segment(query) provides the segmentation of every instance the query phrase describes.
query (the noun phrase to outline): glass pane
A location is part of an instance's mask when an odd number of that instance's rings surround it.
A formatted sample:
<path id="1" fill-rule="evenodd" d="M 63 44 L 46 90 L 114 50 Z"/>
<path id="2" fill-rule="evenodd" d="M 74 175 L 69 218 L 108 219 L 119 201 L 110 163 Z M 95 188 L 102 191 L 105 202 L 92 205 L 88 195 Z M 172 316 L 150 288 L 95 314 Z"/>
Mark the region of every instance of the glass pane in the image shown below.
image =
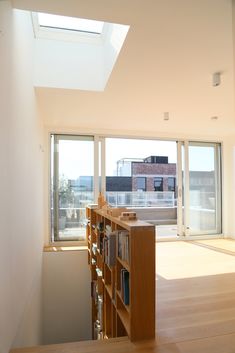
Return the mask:
<path id="1" fill-rule="evenodd" d="M 168 180 L 168 191 L 173 191 L 174 193 L 175 189 L 175 178 L 173 177 L 169 177 Z"/>
<path id="2" fill-rule="evenodd" d="M 172 186 L 172 190 L 168 190 L 168 178 L 176 179 L 176 170 L 177 150 L 175 141 L 163 141 L 139 139 L 106 138 L 106 199 L 109 204 L 115 207 L 123 207 L 132 208 L 137 214 L 138 219 L 145 220 L 157 226 L 158 226 L 157 237 L 169 237 L 176 236 L 177 231 L 176 224 L 177 217 L 176 196 L 176 192 Z"/>
<path id="3" fill-rule="evenodd" d="M 190 234 L 200 234 L 219 233 L 221 232 L 220 211 L 220 182 L 219 159 L 219 145 L 202 143 L 202 144 L 190 142 L 189 145 L 189 203 L 190 201 L 189 210 L 189 224 Z"/>
<path id="4" fill-rule="evenodd" d="M 144 177 L 137 177 L 136 181 L 137 183 L 137 191 L 146 191 L 146 178 Z"/>
<path id="5" fill-rule="evenodd" d="M 54 177 L 54 199 L 58 201 L 54 203 L 54 240 L 85 240 L 85 208 L 87 204 L 93 203 L 94 196 L 93 191 L 94 159 L 94 143 L 92 138 L 81 136 L 61 136 L 57 136 L 57 147 L 56 145 L 57 158 L 54 158 L 54 174 L 57 175 L 57 182 L 55 176 Z"/>

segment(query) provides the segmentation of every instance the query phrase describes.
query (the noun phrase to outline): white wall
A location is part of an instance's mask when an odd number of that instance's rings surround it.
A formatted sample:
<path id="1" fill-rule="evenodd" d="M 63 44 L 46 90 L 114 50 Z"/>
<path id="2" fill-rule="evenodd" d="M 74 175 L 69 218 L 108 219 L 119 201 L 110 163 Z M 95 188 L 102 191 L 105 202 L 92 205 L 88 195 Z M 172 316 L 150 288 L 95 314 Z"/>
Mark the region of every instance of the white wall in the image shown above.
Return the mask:
<path id="1" fill-rule="evenodd" d="M 87 263 L 87 251 L 82 250 L 80 251 L 52 252 L 45 252 L 43 258 L 43 335 L 43 343 L 48 344 L 68 342 L 91 339 L 91 315 L 90 280 L 89 267 Z"/>
<path id="2" fill-rule="evenodd" d="M 37 109 L 33 86 L 33 72 L 32 68 L 33 58 L 33 35 L 29 15 L 19 11 L 12 11 L 9 1 L 0 1 L 0 95 L 1 99 L 0 110 L 0 120 L 1 124 L 0 133 L 0 225 L 0 237 L 1 241 L 0 252 L 0 353 L 6 353 L 13 346 L 30 345 L 40 343 L 41 333 L 41 322 L 40 318 L 41 300 L 42 231 L 43 220 L 42 216 L 43 200 L 42 192 L 43 180 L 42 176 L 43 156 L 39 146 L 42 142 L 42 128 L 38 118 Z"/>

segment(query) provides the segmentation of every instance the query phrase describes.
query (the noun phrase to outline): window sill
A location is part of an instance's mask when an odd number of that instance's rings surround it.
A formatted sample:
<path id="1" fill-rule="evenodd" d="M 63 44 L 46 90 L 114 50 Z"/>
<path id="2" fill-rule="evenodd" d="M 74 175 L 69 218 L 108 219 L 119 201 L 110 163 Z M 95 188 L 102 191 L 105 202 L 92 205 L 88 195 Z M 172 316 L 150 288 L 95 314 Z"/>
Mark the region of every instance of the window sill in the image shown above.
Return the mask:
<path id="1" fill-rule="evenodd" d="M 64 246 L 52 245 L 51 245 L 44 246 L 43 251 L 44 252 L 57 252 L 74 251 L 82 251 L 87 250 L 87 246 L 81 246 L 83 245 L 77 246 Z"/>

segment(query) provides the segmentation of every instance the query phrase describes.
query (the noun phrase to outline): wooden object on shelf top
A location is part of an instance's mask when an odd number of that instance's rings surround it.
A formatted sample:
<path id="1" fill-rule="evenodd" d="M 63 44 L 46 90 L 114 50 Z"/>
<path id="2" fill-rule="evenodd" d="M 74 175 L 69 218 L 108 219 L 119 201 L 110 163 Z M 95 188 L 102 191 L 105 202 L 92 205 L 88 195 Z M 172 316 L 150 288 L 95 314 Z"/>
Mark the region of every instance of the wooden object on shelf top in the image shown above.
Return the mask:
<path id="1" fill-rule="evenodd" d="M 125 208 L 117 208 L 109 207 L 108 211 L 107 209 L 107 214 L 108 214 L 114 217 L 118 217 L 120 216 L 122 212 L 123 212 L 128 210 Z"/>
<path id="2" fill-rule="evenodd" d="M 145 222 L 137 220 L 122 220 L 107 213 L 106 210 L 90 208 L 88 206 L 86 210 L 88 221 L 87 230 L 88 252 L 88 262 L 90 266 L 91 274 L 92 320 L 93 339 L 98 339 L 114 337 L 127 336 L 133 341 L 155 338 L 155 227 Z"/>
<path id="3" fill-rule="evenodd" d="M 107 201 L 106 203 L 104 195 L 100 192 L 98 198 L 98 208 L 103 208 L 101 207 L 107 206 Z"/>
<path id="4" fill-rule="evenodd" d="M 133 212 L 127 211 L 129 212 L 122 212 L 121 215 L 120 217 L 119 215 L 119 219 L 122 220 L 130 220 L 128 221 L 132 220 L 135 221 L 137 220 L 136 213 L 137 212 Z"/>

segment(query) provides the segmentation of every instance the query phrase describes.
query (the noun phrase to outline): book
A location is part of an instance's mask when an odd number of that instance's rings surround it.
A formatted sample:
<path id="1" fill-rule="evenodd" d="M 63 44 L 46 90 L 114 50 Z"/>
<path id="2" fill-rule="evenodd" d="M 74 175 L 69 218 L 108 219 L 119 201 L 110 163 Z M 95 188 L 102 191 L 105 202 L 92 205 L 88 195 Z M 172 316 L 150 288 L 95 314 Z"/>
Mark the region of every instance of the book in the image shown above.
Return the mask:
<path id="1" fill-rule="evenodd" d="M 100 327 L 102 331 L 103 321 L 103 314 L 102 316 L 103 310 L 103 300 L 102 296 L 98 296 L 97 307 L 97 318 L 100 324 Z"/>
<path id="2" fill-rule="evenodd" d="M 116 263 L 116 233 L 114 232 L 112 233 L 111 233 L 107 236 L 108 240 L 107 242 L 108 246 L 108 252 L 107 261 L 106 263 L 110 266 L 114 266 Z"/>
<path id="3" fill-rule="evenodd" d="M 126 269 L 123 273 L 123 300 L 125 305 L 129 305 L 129 273 Z"/>
<path id="4" fill-rule="evenodd" d="M 106 229 L 106 233 L 105 237 L 103 241 L 103 245 L 104 259 L 105 263 L 109 266 L 114 266 L 116 263 L 116 243 L 117 231 L 113 231 L 112 232 L 111 227 L 107 226 Z"/>
<path id="5" fill-rule="evenodd" d="M 103 232 L 104 230 L 104 223 L 102 222 L 98 222 L 96 227 L 99 232 Z"/>
<path id="6" fill-rule="evenodd" d="M 129 305 L 129 273 L 126 269 L 122 268 L 121 271 L 121 296 L 125 305 Z"/>
<path id="7" fill-rule="evenodd" d="M 129 263 L 129 233 L 126 231 L 119 231 L 118 234 L 117 239 L 118 237 L 118 257 L 124 261 L 125 261 Z"/>

